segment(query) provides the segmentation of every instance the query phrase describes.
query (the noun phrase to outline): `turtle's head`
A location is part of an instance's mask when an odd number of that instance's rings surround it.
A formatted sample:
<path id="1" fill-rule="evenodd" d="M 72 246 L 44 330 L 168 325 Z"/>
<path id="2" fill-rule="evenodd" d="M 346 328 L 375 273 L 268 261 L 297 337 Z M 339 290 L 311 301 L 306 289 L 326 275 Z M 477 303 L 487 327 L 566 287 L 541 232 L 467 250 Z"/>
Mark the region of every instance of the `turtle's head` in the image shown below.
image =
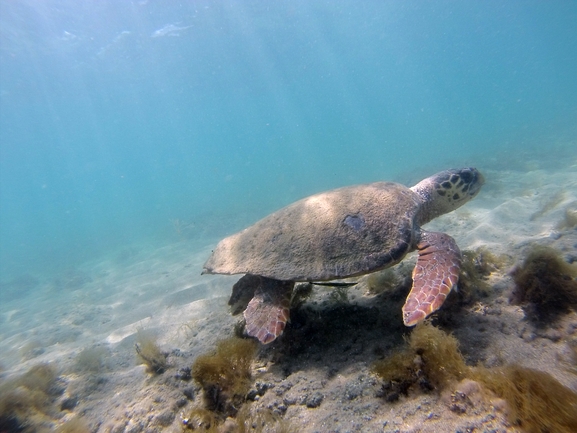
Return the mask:
<path id="1" fill-rule="evenodd" d="M 480 172 L 475 168 L 470 168 L 454 169 L 443 171 L 423 180 L 411 188 L 415 192 L 423 199 L 423 204 L 418 216 L 418 222 L 420 225 L 432 220 L 438 216 L 452 211 L 463 205 L 476 196 L 484 182 L 484 178 Z"/>

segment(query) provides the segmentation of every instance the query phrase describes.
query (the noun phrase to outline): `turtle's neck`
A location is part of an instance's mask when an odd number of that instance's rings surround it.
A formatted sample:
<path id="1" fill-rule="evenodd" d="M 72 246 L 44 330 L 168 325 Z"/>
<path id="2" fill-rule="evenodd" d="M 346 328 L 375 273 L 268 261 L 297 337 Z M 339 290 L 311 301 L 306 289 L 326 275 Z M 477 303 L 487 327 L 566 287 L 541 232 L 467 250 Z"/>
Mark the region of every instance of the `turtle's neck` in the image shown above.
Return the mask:
<path id="1" fill-rule="evenodd" d="M 423 180 L 410 189 L 420 197 L 421 205 L 418 213 L 416 217 L 416 224 L 422 225 L 441 215 L 448 213 L 458 208 L 473 198 L 479 191 L 484 182 L 482 174 L 476 168 L 462 168 L 443 171 Z"/>
<path id="2" fill-rule="evenodd" d="M 421 226 L 429 222 L 437 217 L 453 210 L 447 206 L 447 202 L 435 192 L 434 182 L 427 178 L 411 188 L 419 197 L 421 202 L 419 210 L 415 218 L 418 226 Z"/>

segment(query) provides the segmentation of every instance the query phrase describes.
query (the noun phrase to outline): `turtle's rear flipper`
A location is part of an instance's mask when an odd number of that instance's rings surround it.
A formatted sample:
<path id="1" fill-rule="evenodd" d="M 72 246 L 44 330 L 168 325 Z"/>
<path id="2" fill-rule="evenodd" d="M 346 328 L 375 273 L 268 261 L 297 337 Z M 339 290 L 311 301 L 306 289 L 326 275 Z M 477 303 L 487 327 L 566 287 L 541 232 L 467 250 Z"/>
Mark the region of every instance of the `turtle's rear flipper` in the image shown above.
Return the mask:
<path id="1" fill-rule="evenodd" d="M 458 282 L 461 260 L 461 253 L 453 238 L 443 233 L 422 231 L 420 243 L 417 245 L 419 257 L 413 272 L 413 285 L 403 307 L 403 318 L 405 326 L 412 326 L 422 321 L 435 311 L 439 309 L 452 289 Z"/>
<path id="2" fill-rule="evenodd" d="M 247 308 L 248 304 L 254 296 L 256 288 L 260 286 L 262 280 L 261 276 L 247 274 L 242 277 L 233 285 L 231 297 L 228 302 L 232 315 L 236 315 L 242 312 Z"/>
<path id="3" fill-rule="evenodd" d="M 255 291 L 254 296 L 243 313 L 246 320 L 246 330 L 248 335 L 255 337 L 263 344 L 267 344 L 273 341 L 282 333 L 289 318 L 291 294 L 295 283 L 292 281 L 283 281 L 262 277 L 261 280 Z"/>

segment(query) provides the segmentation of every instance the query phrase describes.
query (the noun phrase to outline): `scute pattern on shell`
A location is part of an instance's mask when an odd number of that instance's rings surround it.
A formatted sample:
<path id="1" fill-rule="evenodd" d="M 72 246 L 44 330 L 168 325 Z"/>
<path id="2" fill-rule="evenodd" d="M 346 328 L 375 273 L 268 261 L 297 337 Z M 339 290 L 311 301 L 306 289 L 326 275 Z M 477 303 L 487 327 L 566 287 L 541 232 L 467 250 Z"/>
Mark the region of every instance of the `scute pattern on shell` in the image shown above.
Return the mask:
<path id="1" fill-rule="evenodd" d="M 415 217 L 421 203 L 419 196 L 405 186 L 388 182 L 378 182 L 370 184 L 342 188 L 311 196 L 296 202 L 266 217 L 244 230 L 221 241 L 205 265 L 205 273 L 235 274 L 246 273 L 260 275 L 280 280 L 303 281 L 319 281 L 365 274 L 394 264 L 401 260 L 408 251 L 414 249 Z"/>

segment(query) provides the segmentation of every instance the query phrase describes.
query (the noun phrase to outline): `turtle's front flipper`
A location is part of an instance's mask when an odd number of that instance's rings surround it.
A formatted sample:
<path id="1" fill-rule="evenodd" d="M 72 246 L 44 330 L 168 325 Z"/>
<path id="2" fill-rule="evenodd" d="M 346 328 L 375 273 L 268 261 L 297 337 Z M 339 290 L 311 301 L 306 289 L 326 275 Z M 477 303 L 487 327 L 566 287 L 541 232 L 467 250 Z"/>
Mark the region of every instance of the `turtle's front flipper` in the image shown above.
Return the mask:
<path id="1" fill-rule="evenodd" d="M 403 307 L 403 318 L 405 326 L 412 326 L 422 321 L 433 312 L 439 309 L 452 289 L 458 282 L 461 259 L 461 253 L 453 238 L 443 233 L 422 231 L 420 243 L 417 245 L 419 257 L 413 272 L 413 285 Z"/>
<path id="2" fill-rule="evenodd" d="M 295 283 L 292 281 L 283 281 L 262 277 L 260 277 L 261 281 L 255 291 L 254 296 L 243 313 L 246 320 L 246 330 L 248 335 L 255 337 L 263 344 L 267 344 L 273 341 L 282 333 L 289 318 L 291 294 Z"/>

